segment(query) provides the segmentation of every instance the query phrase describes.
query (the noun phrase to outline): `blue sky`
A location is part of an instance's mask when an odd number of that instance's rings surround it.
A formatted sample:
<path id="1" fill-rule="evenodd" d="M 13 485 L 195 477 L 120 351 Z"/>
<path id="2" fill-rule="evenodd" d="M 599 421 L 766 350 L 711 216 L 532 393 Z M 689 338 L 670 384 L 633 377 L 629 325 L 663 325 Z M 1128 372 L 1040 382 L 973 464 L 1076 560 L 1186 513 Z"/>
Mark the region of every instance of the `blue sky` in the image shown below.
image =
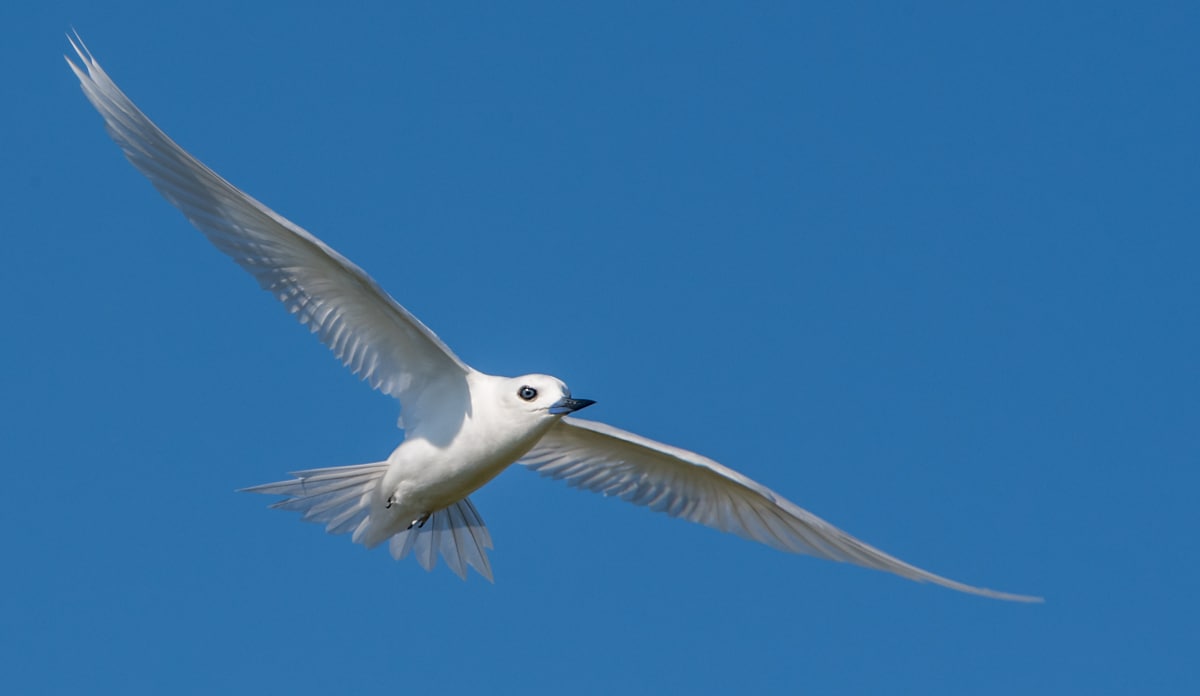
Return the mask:
<path id="1" fill-rule="evenodd" d="M 688 692 L 1016 694 L 1187 692 L 1196 688 L 1200 378 L 1198 11 L 1193 3 L 755 4 L 422 4 L 213 2 L 168 8 L 162 3 L 9 3 L 1 10 L 6 253 L 1 283 L 8 329 L 2 349 L 5 570 L 0 579 L 5 693 Z M 588 416 L 715 457 L 900 558 L 965 582 L 1047 597 L 1040 607 L 991 601 L 856 568 L 789 555 L 560 485 L 514 467 L 474 497 L 495 539 L 495 586 L 366 551 L 233 489 L 279 479 L 289 470 L 381 460 L 397 443 L 395 403 L 360 384 L 162 199 L 119 154 L 61 60 L 74 25 L 112 76 L 172 137 L 223 175 L 355 260 L 476 368 L 495 373 L 551 372 L 597 403 Z"/>

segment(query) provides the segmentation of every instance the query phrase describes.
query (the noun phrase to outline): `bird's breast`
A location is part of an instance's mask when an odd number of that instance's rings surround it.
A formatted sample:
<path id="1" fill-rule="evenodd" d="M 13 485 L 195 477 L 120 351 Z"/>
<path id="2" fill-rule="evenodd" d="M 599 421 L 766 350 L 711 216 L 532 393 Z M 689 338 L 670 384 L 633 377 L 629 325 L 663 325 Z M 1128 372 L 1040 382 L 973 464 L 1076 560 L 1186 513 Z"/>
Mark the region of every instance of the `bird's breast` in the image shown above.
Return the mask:
<path id="1" fill-rule="evenodd" d="M 428 511 L 435 511 L 461 500 L 491 480 L 530 449 L 543 434 L 541 430 L 524 432 L 501 428 L 485 422 L 468 421 L 454 439 L 445 446 L 438 446 L 420 437 L 408 439 L 388 458 L 391 465 L 383 483 L 387 495 L 397 493 L 397 498 Z"/>

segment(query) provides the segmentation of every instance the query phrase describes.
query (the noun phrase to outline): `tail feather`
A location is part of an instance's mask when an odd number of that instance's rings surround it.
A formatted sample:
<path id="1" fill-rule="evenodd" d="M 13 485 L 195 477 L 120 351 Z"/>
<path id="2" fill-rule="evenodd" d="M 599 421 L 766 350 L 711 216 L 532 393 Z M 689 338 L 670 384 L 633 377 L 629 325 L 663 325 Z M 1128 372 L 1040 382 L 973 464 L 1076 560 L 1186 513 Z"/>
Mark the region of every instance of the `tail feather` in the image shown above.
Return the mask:
<path id="1" fill-rule="evenodd" d="M 491 540 L 486 528 L 468 499 L 463 506 L 452 506 L 446 510 L 451 519 L 450 524 L 456 548 L 467 553 L 461 560 L 478 569 L 490 579 L 491 572 L 485 550 L 492 547 Z"/>
<path id="2" fill-rule="evenodd" d="M 471 567 L 488 580 L 494 582 L 493 574 L 486 551 L 493 548 L 492 541 L 484 523 L 468 497 L 434 513 L 423 527 L 411 527 L 393 536 L 388 547 L 392 555 L 396 560 L 404 559 L 411 551 L 425 570 L 431 570 L 435 565 L 439 552 L 453 572 L 465 579 L 467 566 Z"/>
<path id="3" fill-rule="evenodd" d="M 388 468 L 387 461 L 361 465 L 315 469 L 293 472 L 294 479 L 245 488 L 241 491 L 287 496 L 284 500 L 271 504 L 271 508 L 300 512 L 304 521 L 323 523 L 330 534 L 353 533 L 353 542 L 363 543 L 370 521 L 372 493 Z M 481 517 L 469 499 L 464 499 L 432 514 L 423 526 L 407 528 L 391 537 L 389 548 L 392 556 L 399 560 L 412 553 L 423 568 L 430 571 L 435 565 L 439 554 L 459 577 L 465 579 L 468 565 L 490 581 L 494 581 L 486 551 L 492 548 L 492 540 Z"/>
<path id="4" fill-rule="evenodd" d="M 370 491 L 363 495 L 361 500 L 345 507 L 327 522 L 326 531 L 331 534 L 338 535 L 353 532 L 363 524 L 370 516 Z"/>
<path id="5" fill-rule="evenodd" d="M 418 529 L 416 541 L 414 545 L 414 554 L 419 564 L 427 571 L 432 570 L 436 563 L 440 539 L 444 527 L 445 515 L 436 515 L 429 520 L 424 528 Z"/>

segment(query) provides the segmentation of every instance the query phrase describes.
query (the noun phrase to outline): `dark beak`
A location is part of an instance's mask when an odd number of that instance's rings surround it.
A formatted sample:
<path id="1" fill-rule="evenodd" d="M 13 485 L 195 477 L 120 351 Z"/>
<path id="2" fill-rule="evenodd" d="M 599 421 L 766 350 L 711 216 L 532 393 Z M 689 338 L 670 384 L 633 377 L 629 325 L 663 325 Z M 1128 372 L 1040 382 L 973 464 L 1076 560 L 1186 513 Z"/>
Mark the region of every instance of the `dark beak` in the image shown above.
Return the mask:
<path id="1" fill-rule="evenodd" d="M 551 415 L 559 415 L 571 413 L 579 410 L 596 403 L 594 400 L 584 399 L 576 399 L 565 397 L 559 400 L 550 406 L 548 410 Z"/>

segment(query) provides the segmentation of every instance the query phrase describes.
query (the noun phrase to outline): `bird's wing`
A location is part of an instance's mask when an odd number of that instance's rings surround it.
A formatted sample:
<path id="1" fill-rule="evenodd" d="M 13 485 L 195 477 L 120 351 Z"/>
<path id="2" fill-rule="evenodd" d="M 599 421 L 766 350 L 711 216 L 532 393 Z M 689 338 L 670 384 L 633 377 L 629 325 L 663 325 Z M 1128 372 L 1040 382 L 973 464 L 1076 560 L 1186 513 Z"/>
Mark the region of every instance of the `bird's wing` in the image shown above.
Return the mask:
<path id="1" fill-rule="evenodd" d="M 176 144 L 134 105 L 109 77 L 77 38 L 70 40 L 83 66 L 67 60 L 88 99 L 104 118 L 107 130 L 134 166 L 218 248 L 244 268 L 317 335 L 349 369 L 373 387 L 400 400 L 405 424 L 411 431 L 414 403 L 428 392 L 465 394 L 465 377 L 471 370 L 429 329 L 393 299 L 361 269 L 308 232 L 229 183 Z"/>
<path id="2" fill-rule="evenodd" d="M 864 543 L 754 481 L 699 454 L 676 448 L 597 422 L 566 418 L 554 426 L 520 462 L 542 475 L 564 481 L 569 485 L 616 497 L 649 508 L 794 553 L 801 553 L 889 572 L 917 581 L 927 581 L 968 593 L 1015 601 L 1041 601 L 1037 598 L 970 586 L 924 571 Z"/>

